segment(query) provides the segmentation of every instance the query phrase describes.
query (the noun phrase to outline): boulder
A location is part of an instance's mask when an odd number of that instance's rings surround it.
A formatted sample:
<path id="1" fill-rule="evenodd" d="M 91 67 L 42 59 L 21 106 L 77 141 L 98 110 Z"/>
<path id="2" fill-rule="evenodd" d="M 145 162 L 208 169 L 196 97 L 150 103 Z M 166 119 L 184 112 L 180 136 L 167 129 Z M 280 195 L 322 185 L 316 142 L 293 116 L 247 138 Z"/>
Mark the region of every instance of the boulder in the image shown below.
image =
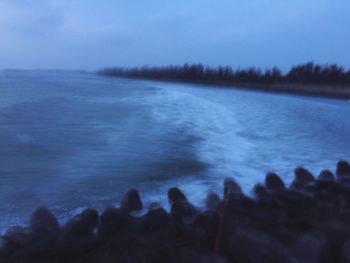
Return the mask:
<path id="1" fill-rule="evenodd" d="M 124 211 L 128 213 L 141 210 L 143 207 L 140 195 L 138 190 L 134 189 L 130 189 L 124 196 L 120 204 L 120 208 Z"/>
<path id="2" fill-rule="evenodd" d="M 171 211 L 170 213 L 171 215 L 175 220 L 177 222 L 188 225 L 189 224 L 193 222 L 195 218 L 198 213 L 197 209 L 194 206 L 187 202 L 175 202 L 171 207 Z"/>
<path id="3" fill-rule="evenodd" d="M 337 257 L 335 261 L 339 260 L 339 257 L 341 253 L 341 250 L 346 242 L 348 241 L 350 234 L 350 225 L 342 221 L 335 219 L 334 219 L 319 225 L 318 227 L 322 233 L 324 233 L 328 241 L 333 249 L 333 254 Z"/>
<path id="4" fill-rule="evenodd" d="M 108 238 L 112 238 L 121 233 L 127 231 L 128 225 L 131 219 L 129 215 L 124 211 L 120 209 L 116 208 L 106 208 L 102 214 L 101 215 L 100 220 L 100 224 L 98 228 L 98 237 L 104 239 Z"/>
<path id="5" fill-rule="evenodd" d="M 98 212 L 94 209 L 85 209 L 84 211 L 71 219 L 63 226 L 63 230 L 64 234 L 83 235 L 90 235 L 94 230 L 97 226 L 99 218 Z"/>
<path id="6" fill-rule="evenodd" d="M 239 184 L 232 178 L 225 178 L 224 183 L 224 200 L 226 196 L 231 193 L 242 193 L 242 190 Z"/>
<path id="7" fill-rule="evenodd" d="M 37 234 L 56 237 L 61 233 L 61 229 L 59 224 L 56 218 L 51 212 L 51 211 L 44 207 L 43 207 L 36 209 L 33 213 L 30 220 L 30 226 L 33 232 Z"/>
<path id="8" fill-rule="evenodd" d="M 256 199 L 259 200 L 263 199 L 267 193 L 267 190 L 264 185 L 263 185 L 259 183 L 257 184 L 253 187 L 253 192 Z"/>
<path id="9" fill-rule="evenodd" d="M 220 197 L 215 193 L 213 192 L 209 192 L 207 196 L 205 201 L 207 209 L 213 211 L 217 211 L 219 208 L 222 201 Z"/>
<path id="10" fill-rule="evenodd" d="M 161 203 L 156 202 L 152 202 L 149 206 L 149 210 L 153 210 L 160 209 L 163 207 L 159 204 Z"/>
<path id="11" fill-rule="evenodd" d="M 331 171 L 327 170 L 322 170 L 319 175 L 317 179 L 318 180 L 325 180 L 334 181 L 335 177 L 333 173 Z"/>
<path id="12" fill-rule="evenodd" d="M 274 173 L 270 172 L 269 174 L 268 172 L 265 178 L 265 184 L 267 189 L 273 192 L 280 192 L 285 190 L 285 185 L 284 183 L 278 175 Z"/>
<path id="13" fill-rule="evenodd" d="M 291 263 L 298 262 L 294 260 L 294 259 L 292 254 L 289 249 L 277 241 L 272 237 L 261 231 L 256 230 L 252 228 L 240 226 L 235 229 L 234 232 L 226 233 L 228 238 L 223 247 L 224 253 L 229 255 L 230 262 L 258 263 L 265 263 L 278 262 Z"/>
<path id="14" fill-rule="evenodd" d="M 294 181 L 296 181 L 300 183 L 300 184 L 304 186 L 314 181 L 315 179 L 315 178 L 309 171 L 302 167 L 297 167 L 294 171 L 295 177 Z"/>
<path id="15" fill-rule="evenodd" d="M 4 253 L 10 253 L 18 249 L 28 246 L 31 242 L 33 237 L 32 236 L 32 231 L 29 227 L 15 226 L 10 228 L 6 231 L 6 233 L 0 238 L 2 239 L 2 243 L 1 248 Z"/>
<path id="16" fill-rule="evenodd" d="M 157 234 L 155 233 L 165 236 L 167 236 L 169 233 L 175 229 L 170 229 L 173 227 L 172 223 L 173 223 L 172 219 L 168 213 L 162 208 L 157 208 L 159 209 L 152 209 L 148 211 L 145 215 L 141 217 L 138 226 L 139 231 L 143 233 L 150 233 Z"/>
<path id="17" fill-rule="evenodd" d="M 168 190 L 168 198 L 169 204 L 171 207 L 174 203 L 181 202 L 188 202 L 187 198 L 186 197 L 179 188 L 175 187 L 173 187 Z"/>
<path id="18" fill-rule="evenodd" d="M 320 263 L 318 262 L 327 263 L 333 263 L 334 261 L 330 245 L 324 234 L 319 232 L 314 233 L 305 233 L 298 237 L 293 248 L 293 255 L 297 262 L 304 263 Z"/>
<path id="19" fill-rule="evenodd" d="M 340 263 L 349 263 L 350 261 L 350 237 L 343 245 L 341 249 Z"/>
<path id="20" fill-rule="evenodd" d="M 192 225 L 192 227 L 194 235 L 195 242 L 204 246 L 209 249 L 213 249 L 218 229 L 219 215 L 217 212 L 211 211 L 205 211 L 207 212 L 200 213 L 195 219 Z"/>
<path id="21" fill-rule="evenodd" d="M 350 177 L 350 165 L 347 161 L 343 160 L 341 160 L 337 163 L 336 172 L 337 177 L 341 177 L 345 176 L 346 177 Z"/>

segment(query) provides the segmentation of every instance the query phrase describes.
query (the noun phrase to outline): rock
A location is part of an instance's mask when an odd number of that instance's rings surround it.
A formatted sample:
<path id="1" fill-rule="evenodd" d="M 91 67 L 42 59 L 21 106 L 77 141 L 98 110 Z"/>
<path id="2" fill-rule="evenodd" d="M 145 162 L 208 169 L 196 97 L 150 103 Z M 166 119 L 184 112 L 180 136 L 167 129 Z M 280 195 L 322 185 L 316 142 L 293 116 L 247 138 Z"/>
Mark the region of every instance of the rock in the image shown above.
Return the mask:
<path id="1" fill-rule="evenodd" d="M 337 177 L 341 177 L 345 176 L 346 177 L 350 177 L 350 165 L 347 161 L 343 160 L 341 160 L 337 163 L 336 172 Z"/>
<path id="2" fill-rule="evenodd" d="M 332 194 L 336 194 L 337 193 L 339 188 L 337 182 L 333 180 L 325 179 L 320 179 L 318 178 L 315 182 L 315 186 L 316 186 L 318 190 L 322 191 L 322 193 Z"/>
<path id="3" fill-rule="evenodd" d="M 191 204 L 188 201 L 186 197 L 181 191 L 181 190 L 176 187 L 175 187 L 168 189 L 168 200 L 171 207 L 171 213 L 170 211 L 171 216 L 175 219 L 176 222 L 183 224 L 188 224 L 192 222 L 198 212 L 196 208 Z"/>
<path id="4" fill-rule="evenodd" d="M 314 195 L 317 194 L 317 190 L 318 190 L 315 184 L 316 183 L 309 183 L 305 185 L 304 186 L 302 189 L 302 191 L 308 194 Z"/>
<path id="5" fill-rule="evenodd" d="M 347 187 L 350 187 L 350 177 L 346 176 L 340 176 L 342 177 L 338 177 L 338 180 L 337 178 L 338 183 Z"/>
<path id="6" fill-rule="evenodd" d="M 250 209 L 254 208 L 255 203 L 254 202 L 252 199 L 242 193 L 232 193 L 228 195 L 226 201 L 227 210 L 241 211 L 246 211 Z"/>
<path id="7" fill-rule="evenodd" d="M 29 230 L 22 229 L 16 233 L 12 232 L 12 237 L 18 240 L 15 242 L 23 242 L 20 247 L 21 257 L 28 258 L 33 256 L 33 258 L 42 257 L 44 263 L 46 256 L 50 258 L 50 255 L 46 252 L 50 250 L 53 251 L 57 249 L 61 246 L 62 234 L 60 226 L 55 216 L 45 207 L 42 207 L 35 210 L 31 216 Z M 27 261 L 31 262 L 30 260 Z"/>
<path id="8" fill-rule="evenodd" d="M 297 167 L 294 171 L 295 176 L 295 180 L 299 182 L 303 185 L 305 186 L 306 185 L 309 183 L 313 182 L 315 179 L 313 175 L 307 170 L 302 167 Z"/>
<path id="9" fill-rule="evenodd" d="M 224 183 L 224 200 L 226 196 L 231 193 L 242 193 L 242 190 L 239 184 L 232 178 L 225 178 Z"/>
<path id="10" fill-rule="evenodd" d="M 284 212 L 286 216 L 286 226 L 292 229 L 297 229 L 303 231 L 307 230 L 313 226 L 312 220 L 314 216 L 315 212 L 315 202 L 313 196 L 297 191 L 293 190 L 288 190 L 283 198 L 283 202 Z"/>
<path id="11" fill-rule="evenodd" d="M 270 236 L 262 232 L 251 228 L 240 226 L 235 229 L 233 233 L 226 233 L 228 237 L 227 241 L 223 248 L 225 254 L 228 254 L 230 262 L 258 263 L 265 263 L 278 262 L 291 263 L 298 262 L 293 259 L 293 256 L 287 248 L 278 242 Z"/>
<path id="12" fill-rule="evenodd" d="M 350 261 L 350 237 L 344 244 L 341 249 L 340 262 L 341 263 L 349 263 Z"/>
<path id="13" fill-rule="evenodd" d="M 76 236 L 85 238 L 90 237 L 92 239 L 94 230 L 97 226 L 99 218 L 98 212 L 96 210 L 92 209 L 86 209 L 81 213 L 70 220 L 63 226 L 63 233 L 65 238 L 71 238 L 72 236 Z"/>
<path id="14" fill-rule="evenodd" d="M 180 249 L 178 255 L 178 259 L 177 257 L 175 261 L 168 261 L 172 259 L 169 258 L 166 262 L 172 262 L 191 263 L 195 262 L 198 263 L 228 263 L 228 262 L 223 256 L 219 255 L 217 255 L 206 250 L 186 249 Z"/>
<path id="15" fill-rule="evenodd" d="M 260 207 L 264 207 L 264 209 L 268 209 L 272 207 L 274 202 L 272 194 L 269 192 L 267 190 L 264 185 L 260 184 L 256 184 L 253 189 L 253 192 L 256 199 L 257 203 Z"/>
<path id="16" fill-rule="evenodd" d="M 122 210 L 128 213 L 141 210 L 143 207 L 140 195 L 137 189 L 130 189 L 124 196 L 121 202 L 120 207 Z"/>
<path id="17" fill-rule="evenodd" d="M 267 193 L 267 191 L 264 185 L 263 185 L 259 183 L 255 185 L 253 189 L 254 197 L 255 195 L 256 199 L 260 200 L 264 198 Z"/>
<path id="18" fill-rule="evenodd" d="M 162 208 L 160 204 L 157 202 L 152 202 L 149 206 L 149 210 L 154 210 L 161 209 Z"/>
<path id="19" fill-rule="evenodd" d="M 207 212 L 200 213 L 195 219 L 192 225 L 193 230 L 194 234 L 195 242 L 200 244 L 204 246 L 209 249 L 213 248 L 217 233 L 219 218 L 219 216 L 217 212 L 211 211 L 205 211 Z"/>
<path id="20" fill-rule="evenodd" d="M 140 222 L 138 226 L 139 230 L 143 233 L 158 233 L 164 236 L 166 236 L 175 229 L 173 229 L 173 224 L 172 219 L 168 213 L 162 208 L 157 208 L 159 209 L 152 209 L 147 212 L 140 220 Z"/>
<path id="21" fill-rule="evenodd" d="M 294 179 L 291 184 L 290 187 L 292 189 L 296 190 L 301 191 L 304 187 L 305 186 L 301 181 Z"/>
<path id="22" fill-rule="evenodd" d="M 98 228 L 98 237 L 103 239 L 116 237 L 115 236 L 120 233 L 127 231 L 128 225 L 130 221 L 131 220 L 129 215 L 124 211 L 120 209 L 114 208 L 106 208 L 102 214 L 101 215 L 100 220 L 100 224 Z"/>
<path id="23" fill-rule="evenodd" d="M 25 247 L 29 245 L 32 240 L 32 231 L 29 227 L 15 226 L 7 230 L 5 234 L 2 237 L 2 242 L 3 242 L 2 246 L 1 246 L 4 251 L 11 252 L 17 249 Z"/>
<path id="24" fill-rule="evenodd" d="M 187 198 L 186 197 L 182 192 L 181 190 L 176 187 L 173 187 L 168 190 L 168 201 L 171 207 L 174 203 L 179 202 L 188 202 Z"/>
<path id="25" fill-rule="evenodd" d="M 265 178 L 265 184 L 267 189 L 273 192 L 280 192 L 285 190 L 285 186 L 284 183 L 278 175 L 274 173 L 268 173 Z"/>
<path id="26" fill-rule="evenodd" d="M 212 211 L 217 211 L 219 208 L 222 201 L 219 196 L 215 193 L 213 192 L 209 192 L 206 198 L 206 205 L 207 209 L 211 210 Z"/>
<path id="27" fill-rule="evenodd" d="M 61 229 L 55 216 L 46 208 L 42 207 L 35 210 L 32 215 L 30 221 L 30 227 L 14 227 L 9 229 L 3 237 L 4 243 L 5 254 L 9 258 L 7 262 L 54 262 L 53 259 L 54 252 L 60 247 L 61 242 Z M 6 262 L 1 260 L 1 254 L 0 257 L 0 262 Z M 47 252 L 51 250 L 51 254 Z"/>
<path id="28" fill-rule="evenodd" d="M 350 226 L 347 224 L 339 220 L 335 219 L 331 220 L 328 221 L 328 222 L 321 224 L 317 227 L 324 233 L 333 250 L 335 256 L 339 257 L 342 248 L 349 238 L 350 234 Z M 337 262 L 337 260 L 334 261 Z"/>
<path id="29" fill-rule="evenodd" d="M 327 240 L 325 236 L 321 233 L 307 233 L 301 235 L 297 240 L 293 249 L 293 255 L 296 259 L 296 262 L 307 263 L 317 263 L 321 262 L 324 263 L 333 263 L 334 261 L 331 251 L 330 245 Z"/>
<path id="30" fill-rule="evenodd" d="M 325 180 L 334 181 L 335 178 L 333 173 L 331 171 L 327 170 L 323 170 L 318 177 L 317 180 Z"/>
<path id="31" fill-rule="evenodd" d="M 61 231 L 59 224 L 56 218 L 51 212 L 51 211 L 44 207 L 43 207 L 36 209 L 33 213 L 30 220 L 30 226 L 34 233 L 37 233 L 47 235 L 58 236 L 58 235 Z"/>
<path id="32" fill-rule="evenodd" d="M 195 218 L 198 213 L 197 209 L 189 203 L 187 202 L 175 202 L 171 207 L 171 214 L 174 219 L 178 222 L 184 224 L 189 224 L 193 222 Z"/>

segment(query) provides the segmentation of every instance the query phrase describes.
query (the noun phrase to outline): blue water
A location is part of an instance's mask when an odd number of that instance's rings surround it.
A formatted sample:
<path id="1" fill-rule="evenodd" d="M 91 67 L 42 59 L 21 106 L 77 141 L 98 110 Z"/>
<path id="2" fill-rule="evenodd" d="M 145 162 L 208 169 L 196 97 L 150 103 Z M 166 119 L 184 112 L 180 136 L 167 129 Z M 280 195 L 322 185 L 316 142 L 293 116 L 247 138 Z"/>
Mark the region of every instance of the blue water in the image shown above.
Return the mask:
<path id="1" fill-rule="evenodd" d="M 146 205 L 155 200 L 166 206 L 166 193 L 169 186 L 180 186 L 194 204 L 201 205 L 207 191 L 212 190 L 221 193 L 223 178 L 227 176 L 235 177 L 248 194 L 255 183 L 262 182 L 265 172 L 274 170 L 290 183 L 295 166 L 303 165 L 317 175 L 324 168 L 333 170 L 338 159 L 350 159 L 350 102 L 344 101 L 272 94 L 201 86 L 107 78 L 84 72 L 40 71 L 1 71 L 0 76 L 0 231 L 11 225 L 26 223 L 32 210 L 38 205 L 48 205 L 62 221 L 86 207 L 94 207 L 101 210 L 108 205 L 118 205 L 122 194 L 130 187 L 139 188 Z"/>

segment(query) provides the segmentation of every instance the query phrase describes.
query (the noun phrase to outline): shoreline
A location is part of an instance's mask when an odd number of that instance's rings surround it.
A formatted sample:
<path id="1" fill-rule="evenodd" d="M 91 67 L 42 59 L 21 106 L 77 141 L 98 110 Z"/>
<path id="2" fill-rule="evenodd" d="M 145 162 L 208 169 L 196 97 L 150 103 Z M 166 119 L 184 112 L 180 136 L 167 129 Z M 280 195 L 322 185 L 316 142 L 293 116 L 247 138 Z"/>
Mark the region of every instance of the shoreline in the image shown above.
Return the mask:
<path id="1" fill-rule="evenodd" d="M 144 215 L 136 214 L 144 208 L 138 189 L 131 189 L 125 194 L 118 207 L 108 207 L 100 214 L 94 209 L 87 209 L 61 226 L 50 210 L 44 207 L 38 208 L 32 214 L 28 226 L 11 227 L 1 238 L 0 247 L 0 263 L 12 262 L 157 262 L 212 262 L 216 263 L 237 262 L 259 263 L 282 262 L 292 263 L 299 262 L 343 263 L 350 262 L 350 164 L 346 161 L 338 161 L 335 174 L 325 169 L 317 177 L 302 167 L 294 169 L 294 179 L 288 187 L 276 173 L 267 173 L 264 182 L 256 184 L 253 190 L 253 196 L 247 196 L 233 178 L 225 178 L 222 197 L 214 192 L 207 193 L 204 210 L 200 210 L 191 203 L 179 188 L 173 187 L 168 190 L 168 198 L 171 209 L 167 211 L 157 203 L 152 203 Z"/>
<path id="2" fill-rule="evenodd" d="M 341 85 L 317 84 L 290 83 L 286 82 L 274 83 L 269 83 L 239 82 L 235 83 L 228 81 L 217 81 L 197 80 L 179 79 L 157 78 L 136 77 L 126 76 L 110 75 L 101 73 L 99 75 L 112 78 L 118 78 L 136 80 L 144 80 L 162 82 L 174 83 L 193 84 L 201 86 L 207 86 L 221 88 L 235 89 L 239 90 L 256 91 L 279 94 L 286 94 L 313 97 L 334 99 L 343 100 L 350 100 L 350 86 Z"/>

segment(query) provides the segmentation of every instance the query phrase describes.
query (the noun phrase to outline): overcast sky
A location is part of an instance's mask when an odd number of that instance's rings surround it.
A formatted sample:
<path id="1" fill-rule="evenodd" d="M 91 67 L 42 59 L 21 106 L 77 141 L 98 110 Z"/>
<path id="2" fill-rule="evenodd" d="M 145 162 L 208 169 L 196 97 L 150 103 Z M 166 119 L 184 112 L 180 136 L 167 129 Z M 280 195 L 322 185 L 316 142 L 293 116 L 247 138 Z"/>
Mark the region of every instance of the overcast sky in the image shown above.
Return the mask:
<path id="1" fill-rule="evenodd" d="M 69 69 L 97 69 L 107 66 L 126 66 L 194 63 L 200 62 L 210 65 L 230 65 L 234 67 L 258 66 L 263 68 L 277 65 L 285 70 L 292 65 L 312 60 L 321 63 L 336 62 L 350 69 L 350 0 L 171 0 L 0 0 L 0 68 L 46 68 Z"/>

